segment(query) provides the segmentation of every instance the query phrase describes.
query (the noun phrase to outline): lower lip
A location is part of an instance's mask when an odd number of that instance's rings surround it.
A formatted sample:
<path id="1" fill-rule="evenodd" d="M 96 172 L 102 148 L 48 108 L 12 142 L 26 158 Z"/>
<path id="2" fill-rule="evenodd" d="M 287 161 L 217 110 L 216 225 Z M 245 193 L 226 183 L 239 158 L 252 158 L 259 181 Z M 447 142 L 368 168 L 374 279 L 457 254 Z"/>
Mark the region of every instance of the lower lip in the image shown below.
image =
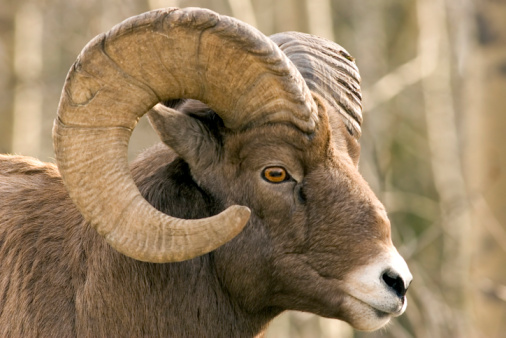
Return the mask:
<path id="1" fill-rule="evenodd" d="M 367 305 L 368 306 L 373 310 L 377 317 L 381 319 L 389 317 L 396 317 L 402 313 L 404 311 L 400 310 L 395 312 L 386 312 L 382 311 L 367 303 L 349 294 L 351 297 L 362 303 Z M 401 309 L 405 307 L 406 306 L 406 302 L 404 297 L 403 304 L 403 305 Z"/>
<path id="2" fill-rule="evenodd" d="M 379 310 L 373 307 L 374 310 L 378 318 L 392 317 L 396 317 L 402 314 L 403 313 L 406 306 L 405 301 L 403 301 L 403 304 L 401 308 L 397 311 L 392 312 L 390 313 Z"/>
<path id="3" fill-rule="evenodd" d="M 378 318 L 383 318 L 390 317 L 391 315 L 391 314 L 381 311 L 377 309 L 373 308 L 375 313 Z"/>

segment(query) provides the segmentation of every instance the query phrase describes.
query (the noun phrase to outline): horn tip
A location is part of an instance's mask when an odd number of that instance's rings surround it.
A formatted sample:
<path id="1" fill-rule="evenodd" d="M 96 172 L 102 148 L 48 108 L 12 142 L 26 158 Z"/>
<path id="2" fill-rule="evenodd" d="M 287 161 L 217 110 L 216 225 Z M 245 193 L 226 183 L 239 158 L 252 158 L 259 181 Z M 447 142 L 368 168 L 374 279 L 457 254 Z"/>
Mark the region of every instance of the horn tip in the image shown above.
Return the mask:
<path id="1" fill-rule="evenodd" d="M 237 222 L 235 222 L 241 230 L 242 230 L 249 220 L 251 215 L 251 209 L 245 206 L 236 205 L 232 205 L 234 206 L 229 207 L 230 213 L 234 215 L 237 219 Z"/>

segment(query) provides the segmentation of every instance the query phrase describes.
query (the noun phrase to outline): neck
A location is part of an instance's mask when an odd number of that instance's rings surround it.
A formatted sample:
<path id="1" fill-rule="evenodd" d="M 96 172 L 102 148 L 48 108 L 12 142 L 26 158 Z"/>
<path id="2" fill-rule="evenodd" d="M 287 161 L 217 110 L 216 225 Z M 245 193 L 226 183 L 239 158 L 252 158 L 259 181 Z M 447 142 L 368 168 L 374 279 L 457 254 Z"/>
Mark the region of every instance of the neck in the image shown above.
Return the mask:
<path id="1" fill-rule="evenodd" d="M 192 337 L 204 336 L 217 337 L 253 337 L 261 333 L 268 323 L 275 315 L 272 311 L 250 312 L 246 310 L 232 297 L 215 272 L 212 253 L 189 261 L 167 265 L 167 274 L 171 276 L 177 276 L 177 278 L 171 278 L 167 287 L 170 298 L 170 309 L 167 309 L 171 317 L 178 322 L 178 331 L 169 336 L 181 336 L 185 333 Z M 182 311 L 184 308 L 184 316 Z"/>
<path id="2" fill-rule="evenodd" d="M 121 255 L 103 243 L 87 252 L 87 266 L 92 268 L 95 274 L 87 276 L 77 297 L 78 313 L 82 315 L 77 330 L 78 335 L 86 336 L 86 332 L 96 332 L 104 335 L 127 336 L 209 337 L 253 337 L 261 335 L 268 323 L 278 313 L 273 310 L 267 310 L 256 312 L 249 312 L 230 296 L 225 286 L 221 283 L 214 266 L 212 253 L 185 262 L 165 264 L 159 264 L 140 262 Z M 116 256 L 105 265 L 102 259 L 106 255 Z M 96 307 L 100 307 L 100 314 L 96 314 Z"/>

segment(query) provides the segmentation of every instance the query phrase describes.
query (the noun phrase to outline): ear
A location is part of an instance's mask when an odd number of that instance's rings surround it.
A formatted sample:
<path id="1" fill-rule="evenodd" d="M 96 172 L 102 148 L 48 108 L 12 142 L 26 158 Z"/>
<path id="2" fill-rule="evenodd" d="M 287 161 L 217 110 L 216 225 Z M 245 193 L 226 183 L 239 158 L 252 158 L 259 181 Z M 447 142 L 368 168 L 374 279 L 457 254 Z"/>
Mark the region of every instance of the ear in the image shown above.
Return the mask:
<path id="1" fill-rule="evenodd" d="M 206 168 L 218 159 L 221 148 L 221 143 L 218 134 L 198 118 L 168 107 L 162 104 L 158 104 L 147 113 L 150 122 L 162 141 L 172 149 L 191 166 L 189 168 Z"/>
<path id="2" fill-rule="evenodd" d="M 347 141 L 347 147 L 348 153 L 349 155 L 356 167 L 358 167 L 359 160 L 361 151 L 361 147 L 359 141 L 353 136 L 347 133 L 346 135 Z"/>
<path id="3" fill-rule="evenodd" d="M 321 97 L 316 94 L 312 94 L 320 109 L 325 110 L 330 128 L 334 145 L 339 149 L 346 151 L 351 159 L 355 166 L 358 166 L 361 148 L 357 138 L 353 136 L 349 129 L 346 125 L 341 115 L 333 107 L 328 104 L 324 103 L 325 101 Z"/>

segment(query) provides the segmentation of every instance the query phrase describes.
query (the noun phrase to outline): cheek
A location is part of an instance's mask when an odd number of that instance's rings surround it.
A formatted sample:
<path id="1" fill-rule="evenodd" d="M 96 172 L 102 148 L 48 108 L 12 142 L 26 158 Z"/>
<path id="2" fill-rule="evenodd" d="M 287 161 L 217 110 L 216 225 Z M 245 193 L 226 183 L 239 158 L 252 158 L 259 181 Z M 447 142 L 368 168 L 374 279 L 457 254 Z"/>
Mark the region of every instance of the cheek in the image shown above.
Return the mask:
<path id="1" fill-rule="evenodd" d="M 250 200 L 250 207 L 252 210 L 252 217 L 251 226 L 257 228 L 257 231 L 264 232 L 268 237 L 273 251 L 282 253 L 287 252 L 301 251 L 301 248 L 306 245 L 308 233 L 307 228 L 307 217 L 304 205 L 296 200 L 295 184 L 288 183 L 284 186 L 277 185 L 273 188 L 266 183 L 259 186 Z"/>
<path id="2" fill-rule="evenodd" d="M 261 180 L 254 188 L 248 201 L 253 212 L 257 214 L 261 219 L 265 219 L 272 223 L 276 224 L 287 218 L 291 218 L 293 213 L 296 211 L 296 206 L 294 198 L 294 184 L 290 183 L 271 184 Z"/>
<path id="3" fill-rule="evenodd" d="M 253 216 L 250 222 L 242 232 L 232 240 L 214 252 L 214 262 L 217 273 L 222 283 L 237 302 L 250 311 L 257 311 L 260 309 L 257 308 L 269 303 L 268 295 L 270 295 L 272 284 L 272 264 L 273 248 L 272 239 L 265 229 L 264 224 L 257 218 Z"/>

